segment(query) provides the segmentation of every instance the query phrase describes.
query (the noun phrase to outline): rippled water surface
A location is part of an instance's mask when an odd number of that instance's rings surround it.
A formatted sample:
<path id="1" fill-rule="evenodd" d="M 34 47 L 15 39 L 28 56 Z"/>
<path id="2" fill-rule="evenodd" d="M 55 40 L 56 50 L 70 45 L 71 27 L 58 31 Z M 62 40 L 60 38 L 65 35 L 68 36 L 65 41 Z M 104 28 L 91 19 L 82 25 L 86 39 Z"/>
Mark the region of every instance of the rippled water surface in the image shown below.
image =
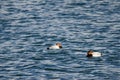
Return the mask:
<path id="1" fill-rule="evenodd" d="M 0 80 L 119 80 L 120 78 L 120 0 L 1 0 L 0 3 L 0 61 Z M 86 55 L 87 51 L 91 49 L 102 53 L 102 57 L 96 58 L 87 58 Z M 46 48 L 51 45 L 55 44 L 57 42 L 62 42 L 63 48 L 59 50 L 47 50 Z"/>

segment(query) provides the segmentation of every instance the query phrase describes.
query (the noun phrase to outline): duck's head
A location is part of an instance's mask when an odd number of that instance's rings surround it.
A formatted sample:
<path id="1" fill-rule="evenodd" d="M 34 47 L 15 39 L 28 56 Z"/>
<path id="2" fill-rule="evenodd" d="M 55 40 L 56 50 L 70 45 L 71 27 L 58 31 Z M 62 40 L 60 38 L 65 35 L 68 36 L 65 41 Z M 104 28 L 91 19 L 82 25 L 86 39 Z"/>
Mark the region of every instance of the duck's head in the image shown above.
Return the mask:
<path id="1" fill-rule="evenodd" d="M 87 53 L 87 57 L 92 57 L 93 53 L 92 55 L 93 51 L 94 50 L 89 50 Z"/>
<path id="2" fill-rule="evenodd" d="M 62 44 L 60 43 L 56 43 L 56 45 L 60 47 L 61 48 L 62 48 Z"/>

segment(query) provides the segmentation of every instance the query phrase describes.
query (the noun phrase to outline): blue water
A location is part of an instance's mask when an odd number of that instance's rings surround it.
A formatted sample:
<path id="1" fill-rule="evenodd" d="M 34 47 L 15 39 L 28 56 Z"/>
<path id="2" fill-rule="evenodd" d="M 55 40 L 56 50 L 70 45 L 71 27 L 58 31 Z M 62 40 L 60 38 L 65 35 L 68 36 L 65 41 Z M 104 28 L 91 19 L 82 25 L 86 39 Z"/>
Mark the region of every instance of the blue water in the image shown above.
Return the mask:
<path id="1" fill-rule="evenodd" d="M 119 80 L 120 78 L 120 0 L 0 0 L 0 80 Z M 91 49 L 102 53 L 102 57 L 96 58 L 87 58 L 86 55 L 87 51 Z M 63 48 L 59 50 L 46 50 L 47 47 L 56 43 L 57 42 L 62 42 Z"/>

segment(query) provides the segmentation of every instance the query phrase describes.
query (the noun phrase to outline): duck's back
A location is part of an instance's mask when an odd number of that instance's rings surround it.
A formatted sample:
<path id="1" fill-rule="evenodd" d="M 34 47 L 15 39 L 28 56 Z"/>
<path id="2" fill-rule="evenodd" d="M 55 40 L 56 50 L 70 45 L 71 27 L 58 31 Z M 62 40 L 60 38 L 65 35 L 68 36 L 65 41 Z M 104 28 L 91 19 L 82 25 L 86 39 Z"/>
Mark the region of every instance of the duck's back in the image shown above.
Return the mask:
<path id="1" fill-rule="evenodd" d="M 101 53 L 99 52 L 95 52 L 91 53 L 94 55 L 91 56 L 96 57 L 100 57 L 101 55 Z"/>
<path id="2" fill-rule="evenodd" d="M 48 48 L 50 49 L 60 49 L 59 46 L 54 45 L 50 47 Z"/>

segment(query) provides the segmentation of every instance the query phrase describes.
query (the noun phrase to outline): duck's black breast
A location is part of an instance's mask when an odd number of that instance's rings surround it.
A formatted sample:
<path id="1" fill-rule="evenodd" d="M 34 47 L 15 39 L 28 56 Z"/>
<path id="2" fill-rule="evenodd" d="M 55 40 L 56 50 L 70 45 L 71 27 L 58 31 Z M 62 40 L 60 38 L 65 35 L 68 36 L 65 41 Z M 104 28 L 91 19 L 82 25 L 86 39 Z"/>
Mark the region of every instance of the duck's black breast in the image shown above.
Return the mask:
<path id="1" fill-rule="evenodd" d="M 89 54 L 85 57 L 92 57 L 92 54 Z"/>
<path id="2" fill-rule="evenodd" d="M 62 48 L 62 46 L 58 47 L 61 48 Z"/>

